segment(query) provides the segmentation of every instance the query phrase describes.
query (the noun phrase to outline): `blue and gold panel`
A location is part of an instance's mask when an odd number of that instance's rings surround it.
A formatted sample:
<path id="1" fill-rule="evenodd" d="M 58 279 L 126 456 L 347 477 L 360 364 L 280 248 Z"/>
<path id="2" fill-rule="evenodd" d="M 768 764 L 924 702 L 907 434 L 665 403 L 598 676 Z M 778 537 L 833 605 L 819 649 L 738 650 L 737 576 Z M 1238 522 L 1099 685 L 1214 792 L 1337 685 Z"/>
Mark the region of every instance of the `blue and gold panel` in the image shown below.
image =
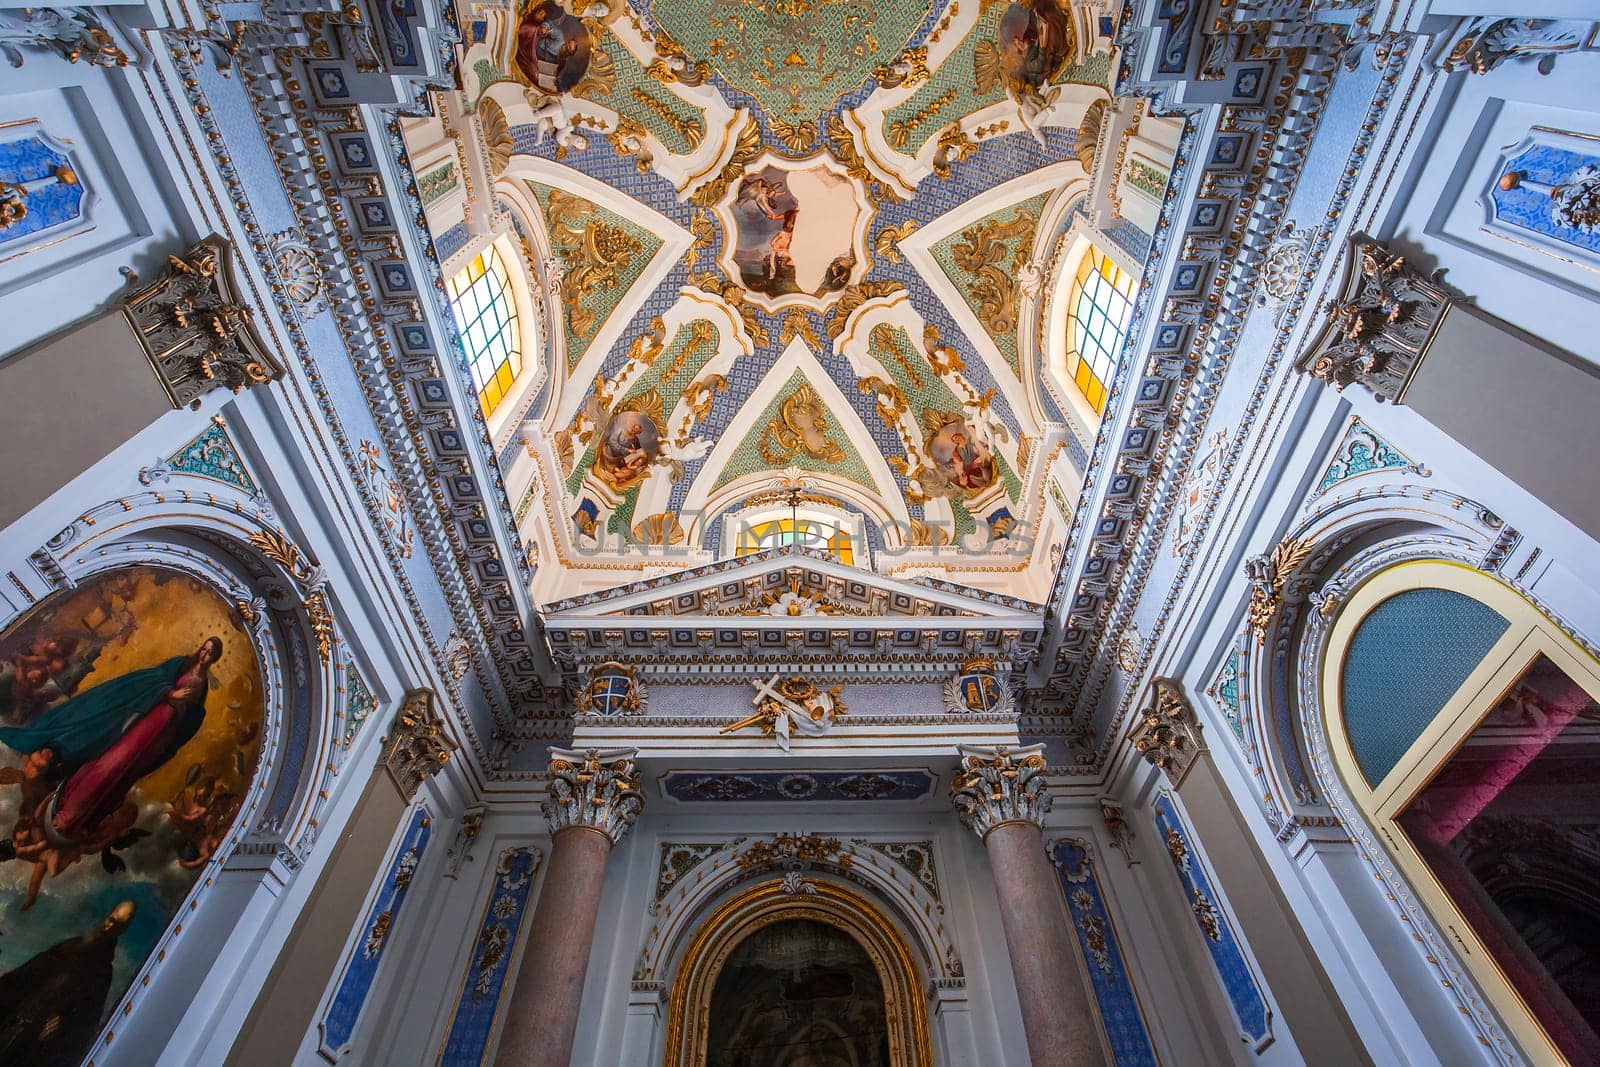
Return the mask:
<path id="1" fill-rule="evenodd" d="M 511 956 L 527 906 L 533 879 L 543 854 L 534 847 L 513 847 L 501 852 L 494 883 L 479 929 L 466 975 L 463 979 L 448 1035 L 439 1059 L 441 1067 L 475 1067 L 483 1062 L 496 1022 L 500 1001 L 505 989 Z"/>
<path id="2" fill-rule="evenodd" d="M 431 816 L 420 806 L 413 811 L 410 822 L 369 911 L 359 939 L 345 966 L 334 994 L 319 1023 L 320 1052 L 335 1060 L 347 1050 L 401 908 L 411 886 L 431 833 Z"/>
<path id="3" fill-rule="evenodd" d="M 872 801 L 921 799 L 931 794 L 937 779 L 931 772 L 921 769 L 902 770 L 753 772 L 735 774 L 722 772 L 672 771 L 662 781 L 662 791 L 672 799 L 687 802 L 754 801 Z"/>
<path id="4" fill-rule="evenodd" d="M 1218 899 L 1170 795 L 1161 793 L 1153 804 L 1154 820 L 1182 886 L 1183 891 L 1245 1041 L 1258 1051 L 1272 1041 L 1271 1014 L 1253 971 L 1225 913 L 1217 903 Z"/>
<path id="5" fill-rule="evenodd" d="M 87 230 L 91 224 L 87 211 L 94 200 L 70 148 L 47 133 L 37 120 L 28 120 L 0 129 L 0 257 L 9 257 Z"/>
<path id="6" fill-rule="evenodd" d="M 1099 1009 L 1115 1067 L 1154 1067 L 1158 1062 L 1122 951 L 1087 849 L 1082 841 L 1066 838 L 1052 845 L 1051 853 Z"/>
<path id="7" fill-rule="evenodd" d="M 1600 138 L 1578 133 L 1535 127 L 1504 159 L 1493 177 L 1494 185 L 1486 194 L 1490 216 L 1489 229 L 1531 244 L 1562 259 L 1600 266 Z"/>

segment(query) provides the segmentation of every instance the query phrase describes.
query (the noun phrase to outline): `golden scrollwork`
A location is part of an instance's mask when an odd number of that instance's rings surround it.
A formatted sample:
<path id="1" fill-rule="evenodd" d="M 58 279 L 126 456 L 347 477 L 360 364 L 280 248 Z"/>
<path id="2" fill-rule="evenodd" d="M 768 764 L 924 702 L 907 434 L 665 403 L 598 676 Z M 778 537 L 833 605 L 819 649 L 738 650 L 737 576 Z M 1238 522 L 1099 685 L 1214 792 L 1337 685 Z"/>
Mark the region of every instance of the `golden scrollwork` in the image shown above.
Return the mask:
<path id="1" fill-rule="evenodd" d="M 828 411 L 815 391 L 809 384 L 802 384 L 781 402 L 778 412 L 769 424 L 760 442 L 760 452 L 764 460 L 773 467 L 783 467 L 799 455 L 828 463 L 836 463 L 845 459 L 845 452 L 831 436 Z"/>
<path id="2" fill-rule="evenodd" d="M 904 291 L 903 284 L 890 280 L 868 281 L 844 288 L 830 310 L 825 330 L 830 338 L 836 338 L 841 335 L 851 314 L 869 300 L 890 296 Z"/>
<path id="3" fill-rule="evenodd" d="M 953 123 L 940 134 L 932 161 L 933 172 L 941 179 L 949 180 L 953 165 L 966 159 L 976 150 L 976 145 L 958 123 Z"/>
<path id="4" fill-rule="evenodd" d="M 1017 273 L 1032 253 L 1035 220 L 1018 208 L 1009 219 L 992 217 L 961 232 L 961 241 L 952 247 L 954 263 L 974 279 L 968 296 L 978 302 L 977 317 L 991 334 L 997 336 L 1012 333 L 1016 328 Z M 1018 239 L 1013 249 L 1006 242 Z"/>
<path id="5" fill-rule="evenodd" d="M 738 868 L 746 872 L 800 865 L 829 863 L 845 869 L 851 865 L 851 860 L 839 838 L 823 836 L 817 833 L 801 834 L 784 832 L 770 838 L 752 843 L 737 859 Z"/>
<path id="6" fill-rule="evenodd" d="M 803 308 L 791 307 L 786 314 L 780 326 L 779 348 L 786 348 L 795 337 L 802 337 L 818 352 L 823 351 L 823 344 L 812 323 L 810 317 Z"/>
<path id="7" fill-rule="evenodd" d="M 632 527 L 633 540 L 642 545 L 653 546 L 662 546 L 682 544 L 687 537 L 676 513 L 670 512 L 650 514 Z"/>
<path id="8" fill-rule="evenodd" d="M 658 119 L 682 137 L 692 150 L 702 143 L 705 133 L 705 128 L 702 120 L 692 117 L 683 117 L 658 98 L 638 86 L 634 86 L 629 90 L 635 100 Z"/>
<path id="9" fill-rule="evenodd" d="M 880 230 L 875 241 L 874 252 L 880 258 L 892 264 L 899 264 L 903 258 L 897 247 L 898 243 L 916 231 L 918 224 L 915 219 L 907 219 L 896 225 L 887 226 Z"/>
<path id="10" fill-rule="evenodd" d="M 770 333 L 764 325 L 755 306 L 746 300 L 744 290 L 738 285 L 708 271 L 691 277 L 688 284 L 722 300 L 739 316 L 753 344 L 759 348 L 766 347 L 770 342 Z"/>
<path id="11" fill-rule="evenodd" d="M 816 141 L 818 132 L 816 121 L 808 119 L 791 123 L 775 116 L 770 119 L 774 134 L 783 145 L 792 152 L 802 152 Z"/>
<path id="12" fill-rule="evenodd" d="M 643 252 L 643 246 L 637 238 L 620 227 L 609 224 L 596 217 L 599 209 L 588 199 L 555 189 L 550 194 L 547 221 L 552 245 L 563 261 L 563 287 L 568 324 L 575 334 L 587 334 L 595 325 L 595 315 L 581 301 L 600 289 L 613 289 L 620 285 L 621 272 L 629 269 L 635 256 Z"/>
<path id="13" fill-rule="evenodd" d="M 740 130 L 729 158 L 718 171 L 691 194 L 690 199 L 693 204 L 702 207 L 710 207 L 722 198 L 731 183 L 743 175 L 745 170 L 762 152 L 762 141 L 760 124 L 754 116 L 747 116 L 745 124 Z"/>
<path id="14" fill-rule="evenodd" d="M 903 88 L 913 88 L 929 79 L 928 48 L 924 45 L 907 49 L 895 60 L 879 65 L 873 72 L 881 87 L 886 89 Z"/>

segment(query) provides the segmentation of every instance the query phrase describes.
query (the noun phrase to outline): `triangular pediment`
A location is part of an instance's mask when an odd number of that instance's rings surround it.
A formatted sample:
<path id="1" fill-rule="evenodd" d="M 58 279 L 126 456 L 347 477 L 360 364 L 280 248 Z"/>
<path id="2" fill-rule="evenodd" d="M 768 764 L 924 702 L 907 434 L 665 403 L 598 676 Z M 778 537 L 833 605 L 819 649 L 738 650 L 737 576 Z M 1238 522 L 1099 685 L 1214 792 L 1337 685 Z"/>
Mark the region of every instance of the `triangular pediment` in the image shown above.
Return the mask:
<path id="1" fill-rule="evenodd" d="M 592 624 L 596 619 L 644 617 L 682 621 L 813 623 L 840 623 L 850 619 L 950 620 L 964 626 L 979 625 L 1027 626 L 1038 622 L 1043 608 L 1024 600 L 944 582 L 899 580 L 836 562 L 824 551 L 774 549 L 551 604 L 546 614 L 547 629 Z"/>

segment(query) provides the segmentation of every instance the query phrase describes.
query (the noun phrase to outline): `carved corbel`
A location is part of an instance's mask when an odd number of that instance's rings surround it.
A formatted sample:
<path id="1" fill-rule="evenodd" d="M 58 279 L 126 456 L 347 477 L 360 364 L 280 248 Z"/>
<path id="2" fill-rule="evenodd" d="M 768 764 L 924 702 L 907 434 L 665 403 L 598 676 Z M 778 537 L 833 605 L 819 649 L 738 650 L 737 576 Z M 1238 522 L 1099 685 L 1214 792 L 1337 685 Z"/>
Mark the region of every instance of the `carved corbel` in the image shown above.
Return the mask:
<path id="1" fill-rule="evenodd" d="M 426 689 L 416 689 L 407 692 L 383 741 L 379 763 L 387 772 L 408 803 L 414 798 L 422 782 L 442 769 L 449 761 L 455 746 L 445 735 L 443 721 L 438 711 L 434 691 Z"/>
<path id="2" fill-rule="evenodd" d="M 1355 235 L 1351 242 L 1351 259 L 1342 296 L 1326 305 L 1328 320 L 1319 339 L 1296 364 L 1300 370 L 1341 390 L 1357 381 L 1383 400 L 1400 403 L 1447 309 L 1455 297 L 1441 285 L 1436 275 L 1425 275 L 1412 268 L 1403 258 L 1367 236 Z"/>
<path id="3" fill-rule="evenodd" d="M 213 234 L 181 255 L 169 256 L 168 267 L 157 280 L 133 293 L 122 310 L 175 408 L 194 404 L 210 390 L 225 386 L 235 392 L 278 379 L 286 372 L 281 362 L 272 355 L 255 328 L 253 308 L 240 300 L 233 273 L 231 245 Z"/>
<path id="4" fill-rule="evenodd" d="M 1162 771 L 1174 788 L 1179 787 L 1204 746 L 1199 722 L 1193 707 L 1176 680 L 1159 678 L 1153 681 L 1149 704 L 1131 736 L 1131 740 L 1137 752 L 1149 763 Z"/>

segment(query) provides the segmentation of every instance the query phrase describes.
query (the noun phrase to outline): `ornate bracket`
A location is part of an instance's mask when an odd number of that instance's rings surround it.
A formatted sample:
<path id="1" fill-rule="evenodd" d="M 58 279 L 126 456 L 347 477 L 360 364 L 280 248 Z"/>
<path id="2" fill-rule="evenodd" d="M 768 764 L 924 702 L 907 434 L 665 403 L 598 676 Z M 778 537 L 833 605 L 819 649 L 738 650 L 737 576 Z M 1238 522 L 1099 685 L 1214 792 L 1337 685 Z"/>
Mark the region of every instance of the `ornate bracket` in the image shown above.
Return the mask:
<path id="1" fill-rule="evenodd" d="M 175 407 L 190 405 L 215 388 L 226 387 L 235 392 L 282 377 L 286 368 L 272 355 L 254 327 L 252 307 L 238 299 L 231 263 L 231 245 L 213 234 L 180 256 L 169 256 L 168 268 L 159 279 L 130 296 L 123 310 L 151 364 Z"/>
<path id="2" fill-rule="evenodd" d="M 1000 825 L 1025 821 L 1040 827 L 1052 804 L 1043 772 L 1045 765 L 1042 743 L 1017 748 L 978 746 L 957 746 L 962 762 L 952 785 L 952 802 L 963 824 L 983 838 Z"/>
<path id="3" fill-rule="evenodd" d="M 50 51 L 71 63 L 84 62 L 92 66 L 128 66 L 131 57 L 121 47 L 109 28 L 92 9 L 84 7 L 40 8 L 18 8 L 0 12 L 0 51 L 14 68 L 24 65 L 23 48 Z"/>
<path id="4" fill-rule="evenodd" d="M 1270 553 L 1248 558 L 1245 563 L 1245 574 L 1251 588 L 1251 598 L 1248 613 L 1251 628 L 1258 640 L 1264 640 L 1274 617 L 1282 603 L 1288 581 L 1317 546 L 1313 539 L 1300 540 L 1288 539 L 1275 546 Z"/>
<path id="5" fill-rule="evenodd" d="M 1341 390 L 1358 381 L 1381 399 L 1399 403 L 1448 306 L 1455 299 L 1434 276 L 1424 276 L 1408 266 L 1404 259 L 1365 235 L 1352 237 L 1352 259 L 1342 296 L 1327 305 L 1329 321 L 1320 338 L 1297 363 L 1298 369 Z"/>
<path id="6" fill-rule="evenodd" d="M 408 803 L 413 799 L 423 780 L 438 772 L 447 764 L 455 746 L 445 737 L 442 719 L 436 706 L 436 697 L 431 689 L 415 689 L 407 693 L 383 742 L 379 763 L 386 770 Z"/>
<path id="7" fill-rule="evenodd" d="M 542 809 L 553 835 L 574 826 L 601 832 L 614 844 L 622 839 L 644 806 L 635 769 L 636 749 L 592 749 L 582 752 L 553 748 L 550 752 L 550 788 Z"/>
<path id="8" fill-rule="evenodd" d="M 1199 722 L 1192 705 L 1183 692 L 1179 683 L 1172 679 L 1158 678 L 1152 684 L 1151 702 L 1131 736 L 1136 751 L 1148 762 L 1162 771 L 1174 788 L 1179 787 L 1204 746 Z"/>

